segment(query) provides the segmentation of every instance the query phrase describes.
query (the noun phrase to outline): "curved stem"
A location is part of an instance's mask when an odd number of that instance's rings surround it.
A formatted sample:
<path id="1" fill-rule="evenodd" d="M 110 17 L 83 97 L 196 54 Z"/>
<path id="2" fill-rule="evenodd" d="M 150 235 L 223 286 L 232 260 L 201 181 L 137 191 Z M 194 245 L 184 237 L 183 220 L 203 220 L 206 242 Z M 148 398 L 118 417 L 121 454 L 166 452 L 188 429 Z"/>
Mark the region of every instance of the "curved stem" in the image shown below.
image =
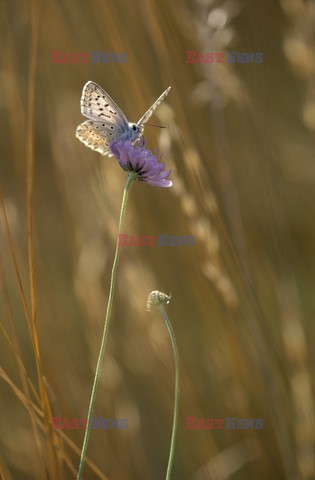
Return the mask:
<path id="1" fill-rule="evenodd" d="M 172 326 L 168 317 L 165 310 L 164 305 L 160 305 L 159 308 L 168 329 L 171 339 L 173 349 L 175 364 L 175 400 L 174 405 L 173 424 L 171 442 L 170 449 L 169 458 L 166 476 L 166 480 L 170 480 L 171 476 L 171 471 L 173 463 L 174 453 L 175 447 L 177 426 L 178 420 L 178 413 L 179 391 L 179 360 L 177 347 L 175 335 Z"/>
<path id="2" fill-rule="evenodd" d="M 126 182 L 124 190 L 120 213 L 118 234 L 115 253 L 111 275 L 111 280 L 107 307 L 101 343 L 92 390 L 90 400 L 87 419 L 87 426 L 85 433 L 81 454 L 79 468 L 77 475 L 77 480 L 81 480 L 82 476 L 88 443 L 91 427 L 91 420 L 93 413 L 97 389 L 98 387 L 102 362 L 106 345 L 113 302 L 115 287 L 118 264 L 120 254 L 119 235 L 122 232 L 127 203 L 129 189 L 132 183 L 135 178 L 135 174 L 130 173 Z"/>

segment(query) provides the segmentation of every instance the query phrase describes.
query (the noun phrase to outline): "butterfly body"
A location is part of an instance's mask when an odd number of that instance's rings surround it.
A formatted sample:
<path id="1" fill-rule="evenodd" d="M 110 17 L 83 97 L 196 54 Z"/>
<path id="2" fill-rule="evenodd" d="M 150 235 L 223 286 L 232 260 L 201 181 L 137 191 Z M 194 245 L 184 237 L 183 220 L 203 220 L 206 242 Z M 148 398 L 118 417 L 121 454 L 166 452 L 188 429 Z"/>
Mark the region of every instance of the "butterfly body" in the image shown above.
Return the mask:
<path id="1" fill-rule="evenodd" d="M 171 87 L 169 86 L 137 123 L 129 122 L 123 112 L 107 93 L 102 88 L 92 81 L 88 81 L 85 85 L 82 92 L 81 103 L 81 113 L 89 119 L 78 126 L 76 132 L 76 136 L 88 147 L 104 155 L 112 156 L 109 146 L 112 141 L 121 140 L 131 140 L 133 143 L 139 139 L 143 131 L 143 126 L 151 116 L 156 108 L 167 95 Z"/>

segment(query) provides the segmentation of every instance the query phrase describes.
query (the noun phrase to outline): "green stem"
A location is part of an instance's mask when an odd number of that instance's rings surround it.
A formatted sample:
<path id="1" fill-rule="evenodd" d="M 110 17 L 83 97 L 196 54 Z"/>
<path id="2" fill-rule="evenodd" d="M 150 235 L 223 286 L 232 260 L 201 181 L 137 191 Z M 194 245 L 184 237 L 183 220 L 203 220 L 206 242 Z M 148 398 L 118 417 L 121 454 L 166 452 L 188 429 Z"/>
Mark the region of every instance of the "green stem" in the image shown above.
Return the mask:
<path id="1" fill-rule="evenodd" d="M 164 305 L 160 305 L 159 308 L 168 329 L 171 339 L 174 354 L 175 366 L 175 400 L 174 405 L 173 424 L 171 442 L 170 449 L 169 458 L 166 476 L 166 480 L 170 480 L 171 476 L 171 472 L 174 456 L 175 444 L 178 419 L 178 412 L 179 390 L 179 360 L 177 346 L 175 337 L 174 332 L 165 310 Z"/>
<path id="2" fill-rule="evenodd" d="M 115 288 L 117 270 L 120 253 L 119 236 L 117 238 L 115 254 L 111 275 L 111 279 L 109 295 L 101 343 L 92 390 L 90 400 L 87 419 L 87 426 L 85 433 L 81 454 L 79 468 L 77 475 L 77 480 L 81 480 L 83 471 L 88 443 L 91 427 L 91 420 L 93 413 L 97 389 L 99 383 L 101 367 L 107 340 L 110 320 Z M 130 173 L 126 182 L 124 190 L 120 213 L 119 224 L 119 230 L 118 234 L 122 233 L 123 226 L 127 203 L 129 189 L 132 183 L 135 178 L 135 174 Z"/>

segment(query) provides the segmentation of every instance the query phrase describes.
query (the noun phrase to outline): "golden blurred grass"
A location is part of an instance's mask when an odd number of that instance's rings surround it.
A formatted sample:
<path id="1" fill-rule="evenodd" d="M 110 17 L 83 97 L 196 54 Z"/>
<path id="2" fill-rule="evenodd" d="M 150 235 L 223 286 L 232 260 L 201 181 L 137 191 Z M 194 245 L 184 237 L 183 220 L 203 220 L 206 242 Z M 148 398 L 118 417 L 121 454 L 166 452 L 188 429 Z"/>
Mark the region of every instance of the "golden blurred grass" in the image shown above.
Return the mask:
<path id="1" fill-rule="evenodd" d="M 173 294 L 168 310 L 177 338 L 181 362 L 181 391 L 179 425 L 173 477 L 183 479 L 314 478 L 314 431 L 312 378 L 314 373 L 314 203 L 314 72 L 313 63 L 315 18 L 311 5 L 297 0 L 267 1 L 263 3 L 149 0 L 92 2 L 11 0 L 0 2 L 2 59 L 0 67 L 1 149 L 0 279 L 1 345 L 1 475 L 7 479 L 74 478 L 84 433 L 79 430 L 56 432 L 50 428 L 51 416 L 85 419 L 103 324 L 118 221 L 118 215 L 125 175 L 113 160 L 105 159 L 83 146 L 73 134 L 82 117 L 78 106 L 84 82 L 96 80 L 118 103 L 130 119 L 136 121 L 168 84 L 173 87 L 165 103 L 156 111 L 157 121 L 169 128 L 160 131 L 146 126 L 145 135 L 150 148 L 160 147 L 165 163 L 173 168 L 174 187 L 166 191 L 139 184 L 133 186 L 127 211 L 126 230 L 131 235 L 196 235 L 195 247 L 130 248 L 122 252 L 109 340 L 94 416 L 129 419 L 128 430 L 91 431 L 85 478 L 158 479 L 165 475 L 171 429 L 174 385 L 172 351 L 164 325 L 157 315 L 145 312 L 148 292 L 157 289 Z M 186 64 L 186 51 L 263 51 L 264 64 Z M 206 418 L 264 418 L 264 430 L 187 430 L 186 417 Z M 71 52 L 128 52 L 128 64 L 52 64 L 51 51 Z"/>

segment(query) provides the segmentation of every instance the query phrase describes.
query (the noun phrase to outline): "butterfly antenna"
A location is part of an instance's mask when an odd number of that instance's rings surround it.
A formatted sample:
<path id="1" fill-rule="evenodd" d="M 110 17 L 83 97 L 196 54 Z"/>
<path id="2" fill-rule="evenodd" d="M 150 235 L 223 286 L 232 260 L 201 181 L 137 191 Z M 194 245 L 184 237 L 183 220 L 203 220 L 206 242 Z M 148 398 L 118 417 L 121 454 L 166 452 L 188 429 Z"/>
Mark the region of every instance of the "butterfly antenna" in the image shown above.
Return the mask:
<path id="1" fill-rule="evenodd" d="M 146 123 L 146 125 L 147 125 L 159 128 L 168 128 L 166 126 L 154 125 L 155 124 Z"/>

